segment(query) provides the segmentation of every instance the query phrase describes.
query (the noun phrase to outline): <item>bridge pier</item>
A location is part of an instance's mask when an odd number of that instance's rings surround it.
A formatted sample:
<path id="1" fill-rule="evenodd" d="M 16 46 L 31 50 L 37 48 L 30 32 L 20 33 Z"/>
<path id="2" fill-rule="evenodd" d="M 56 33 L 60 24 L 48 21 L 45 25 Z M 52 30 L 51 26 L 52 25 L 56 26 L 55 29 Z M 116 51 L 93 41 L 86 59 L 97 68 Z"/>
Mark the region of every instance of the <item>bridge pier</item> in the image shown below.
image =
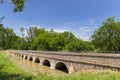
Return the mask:
<path id="1" fill-rule="evenodd" d="M 27 58 L 28 62 L 30 58 L 30 57 L 29 55 Z"/>
<path id="2" fill-rule="evenodd" d="M 51 63 L 50 69 L 53 69 L 54 71 L 55 67 L 55 61 L 53 59 Z"/>
<path id="3" fill-rule="evenodd" d="M 23 59 L 26 59 L 28 57 L 25 55 L 24 54 Z"/>
<path id="4" fill-rule="evenodd" d="M 17 59 L 18 58 L 18 54 L 16 54 Z"/>
<path id="5" fill-rule="evenodd" d="M 36 57 L 33 56 L 32 58 L 33 58 L 32 62 L 35 62 Z"/>
<path id="6" fill-rule="evenodd" d="M 19 57 L 20 58 L 22 59 L 22 54 L 20 54 Z"/>
<path id="7" fill-rule="evenodd" d="M 70 67 L 68 71 L 69 75 L 70 74 L 74 72 L 73 64 L 71 62 Z"/>

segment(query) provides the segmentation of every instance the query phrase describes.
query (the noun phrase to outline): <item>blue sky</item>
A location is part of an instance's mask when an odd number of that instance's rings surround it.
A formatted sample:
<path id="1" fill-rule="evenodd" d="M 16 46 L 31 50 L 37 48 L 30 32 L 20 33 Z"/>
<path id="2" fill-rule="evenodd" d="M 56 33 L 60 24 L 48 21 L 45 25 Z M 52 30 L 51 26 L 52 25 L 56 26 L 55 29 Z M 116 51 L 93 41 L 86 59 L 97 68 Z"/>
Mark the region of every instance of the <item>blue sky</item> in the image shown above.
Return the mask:
<path id="1" fill-rule="evenodd" d="M 13 28 L 18 35 L 19 33 L 19 28 L 22 27 L 29 28 L 27 27 L 36 26 L 42 27 L 48 29 L 48 30 L 52 28 L 56 31 L 61 32 L 66 31 L 70 31 L 74 33 L 76 37 L 80 38 L 84 40 L 88 40 L 92 34 L 94 30 L 101 26 L 103 21 L 107 18 L 111 16 L 114 16 L 118 22 L 120 19 L 120 0 L 27 0 L 23 12 L 17 13 L 12 12 L 13 10 L 13 5 L 11 4 L 6 0 L 5 0 L 4 4 L 0 4 L 0 16 L 5 16 L 5 18 L 3 22 L 5 27 Z"/>

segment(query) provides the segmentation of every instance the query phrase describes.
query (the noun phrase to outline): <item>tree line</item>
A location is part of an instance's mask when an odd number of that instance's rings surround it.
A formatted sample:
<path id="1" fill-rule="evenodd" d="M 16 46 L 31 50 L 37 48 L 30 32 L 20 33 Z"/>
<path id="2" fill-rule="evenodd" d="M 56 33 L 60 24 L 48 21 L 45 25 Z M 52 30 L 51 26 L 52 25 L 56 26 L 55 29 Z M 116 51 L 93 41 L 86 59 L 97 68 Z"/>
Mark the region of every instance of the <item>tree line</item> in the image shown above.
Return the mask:
<path id="1" fill-rule="evenodd" d="M 56 32 L 52 29 L 49 31 L 43 28 L 34 27 L 26 28 L 28 29 L 20 28 L 21 34 L 22 36 L 21 37 L 15 34 L 13 30 L 9 28 L 6 28 L 1 25 L 0 28 L 0 47 L 1 51 L 3 48 L 4 50 L 7 49 L 15 49 L 30 50 L 34 50 L 51 51 L 93 51 L 94 49 L 94 45 L 90 42 L 84 41 L 75 37 L 73 33 L 65 31 L 65 32 L 60 33 Z"/>
<path id="2" fill-rule="evenodd" d="M 102 26 L 99 27 L 99 29 L 95 30 L 92 36 L 91 37 L 91 41 L 83 41 L 82 39 L 76 38 L 74 34 L 71 32 L 66 31 L 61 33 L 56 32 L 52 29 L 49 31 L 44 28 L 40 28 L 36 26 L 34 27 L 24 28 L 22 27 L 19 29 L 21 33 L 21 36 L 16 35 L 13 29 L 7 28 L 6 28 L 2 25 L 0 25 L 0 48 L 1 50 L 12 49 L 30 50 L 34 50 L 51 51 L 69 51 L 80 52 L 95 51 L 99 52 L 100 51 L 120 51 L 120 22 L 117 21 L 116 22 L 114 17 L 109 17 L 103 22 Z"/>
<path id="3" fill-rule="evenodd" d="M 27 29 L 21 28 L 20 29 L 21 33 L 24 45 L 23 44 L 24 48 L 24 49 L 31 50 L 35 50 L 50 51 L 90 51 L 94 50 L 94 47 L 92 43 L 90 42 L 84 41 L 75 37 L 73 33 L 65 31 L 65 32 L 60 33 L 56 32 L 52 29 L 49 31 L 43 28 L 33 27 L 31 27 Z M 19 47 L 18 49 L 20 49 Z"/>

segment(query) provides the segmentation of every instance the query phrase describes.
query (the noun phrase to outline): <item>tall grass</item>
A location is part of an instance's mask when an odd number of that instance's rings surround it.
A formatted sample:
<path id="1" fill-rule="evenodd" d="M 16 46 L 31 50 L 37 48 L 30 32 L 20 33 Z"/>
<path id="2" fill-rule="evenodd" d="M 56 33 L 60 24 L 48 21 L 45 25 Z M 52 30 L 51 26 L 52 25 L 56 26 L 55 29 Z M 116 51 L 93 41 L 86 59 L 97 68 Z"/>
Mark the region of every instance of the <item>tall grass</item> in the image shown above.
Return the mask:
<path id="1" fill-rule="evenodd" d="M 12 62 L 9 58 L 10 57 L 5 57 L 4 55 L 6 54 L 2 55 L 4 54 L 0 52 L 0 80 L 120 80 L 120 74 L 119 72 L 107 71 L 94 71 L 96 70 L 92 71 L 94 70 L 89 71 L 85 71 L 74 74 L 71 74 L 67 76 L 62 77 L 58 77 L 50 76 L 46 74 L 39 74 L 35 76 L 34 76 L 31 74 L 25 72 Z"/>
<path id="2" fill-rule="evenodd" d="M 120 80 L 120 74 L 116 72 L 108 71 L 100 71 L 98 72 L 94 71 L 96 72 L 90 71 L 85 71 L 87 72 L 82 72 L 76 75 L 72 75 L 67 77 L 64 77 L 64 80 Z"/>
<path id="3" fill-rule="evenodd" d="M 22 70 L 13 63 L 9 58 L 4 56 L 2 52 L 0 52 L 0 80 L 28 80 L 32 77 L 30 75 Z"/>

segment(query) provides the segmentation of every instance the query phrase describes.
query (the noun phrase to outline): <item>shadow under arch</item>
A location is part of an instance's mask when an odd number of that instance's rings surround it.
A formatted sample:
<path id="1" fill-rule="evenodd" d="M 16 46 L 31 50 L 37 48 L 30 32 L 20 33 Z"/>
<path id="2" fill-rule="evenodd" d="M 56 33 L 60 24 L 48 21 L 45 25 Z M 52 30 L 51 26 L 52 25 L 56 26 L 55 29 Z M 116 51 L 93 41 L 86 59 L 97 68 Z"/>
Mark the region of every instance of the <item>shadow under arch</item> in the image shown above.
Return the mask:
<path id="1" fill-rule="evenodd" d="M 22 58 L 23 60 L 24 56 L 23 54 L 21 58 Z"/>
<path id="2" fill-rule="evenodd" d="M 51 64 L 50 63 L 48 59 L 46 59 L 43 61 L 43 65 L 50 67 Z"/>
<path id="3" fill-rule="evenodd" d="M 35 58 L 35 62 L 34 60 L 35 63 L 40 63 L 40 59 L 39 58 Z"/>
<path id="4" fill-rule="evenodd" d="M 19 54 L 18 56 L 20 59 L 21 55 L 21 54 Z"/>
<path id="5" fill-rule="evenodd" d="M 67 66 L 62 62 L 58 62 L 55 67 L 55 69 L 60 70 L 67 73 L 69 72 Z"/>
<path id="6" fill-rule="evenodd" d="M 25 54 L 25 60 L 29 59 L 28 58 L 27 54 L 26 56 Z"/>
<path id="7" fill-rule="evenodd" d="M 33 61 L 33 57 L 31 57 L 30 56 L 29 61 Z"/>

